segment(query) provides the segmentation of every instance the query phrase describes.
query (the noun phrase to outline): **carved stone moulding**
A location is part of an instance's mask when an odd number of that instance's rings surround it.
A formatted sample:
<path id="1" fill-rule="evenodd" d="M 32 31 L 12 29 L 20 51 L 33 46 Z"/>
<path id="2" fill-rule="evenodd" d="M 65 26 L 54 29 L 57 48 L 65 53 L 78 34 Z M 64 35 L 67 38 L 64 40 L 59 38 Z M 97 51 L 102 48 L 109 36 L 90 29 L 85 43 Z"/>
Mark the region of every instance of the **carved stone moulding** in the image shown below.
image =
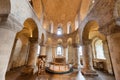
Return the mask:
<path id="1" fill-rule="evenodd" d="M 110 21 L 110 22 L 103 26 L 99 28 L 99 31 L 106 36 L 116 33 L 120 32 L 120 27 L 117 23 L 116 25 L 116 21 L 119 21 L 114 19 Z"/>

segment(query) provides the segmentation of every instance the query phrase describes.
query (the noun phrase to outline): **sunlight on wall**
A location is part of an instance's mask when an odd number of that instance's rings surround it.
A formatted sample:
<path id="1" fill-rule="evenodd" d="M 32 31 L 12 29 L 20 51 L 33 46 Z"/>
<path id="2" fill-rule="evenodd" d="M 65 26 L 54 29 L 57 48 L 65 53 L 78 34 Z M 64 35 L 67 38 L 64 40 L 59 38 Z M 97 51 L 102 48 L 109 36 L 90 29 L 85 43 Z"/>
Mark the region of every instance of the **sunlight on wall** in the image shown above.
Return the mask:
<path id="1" fill-rule="evenodd" d="M 103 48 L 103 45 L 102 40 L 97 40 L 95 44 L 96 52 L 96 58 L 101 59 L 105 59 Z"/>
<path id="2" fill-rule="evenodd" d="M 83 47 L 79 46 L 78 52 L 81 57 L 82 55 L 82 48 Z"/>
<path id="3" fill-rule="evenodd" d="M 62 56 L 62 48 L 63 47 L 59 46 L 57 48 L 57 54 L 58 56 Z"/>
<path id="4" fill-rule="evenodd" d="M 62 35 L 62 29 L 60 28 L 58 28 L 57 33 L 57 35 Z"/>
<path id="5" fill-rule="evenodd" d="M 40 54 L 40 44 L 38 47 L 37 55 L 39 56 Z"/>

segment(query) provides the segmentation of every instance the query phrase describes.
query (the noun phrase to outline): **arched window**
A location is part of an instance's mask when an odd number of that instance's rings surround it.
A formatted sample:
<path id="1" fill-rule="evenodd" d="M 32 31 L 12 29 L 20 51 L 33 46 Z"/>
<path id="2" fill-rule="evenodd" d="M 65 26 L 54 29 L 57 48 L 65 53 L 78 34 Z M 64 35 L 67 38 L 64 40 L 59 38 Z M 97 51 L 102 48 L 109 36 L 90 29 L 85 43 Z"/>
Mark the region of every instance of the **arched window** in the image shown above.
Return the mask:
<path id="1" fill-rule="evenodd" d="M 38 47 L 37 55 L 39 56 L 40 54 L 40 44 Z"/>
<path id="2" fill-rule="evenodd" d="M 49 32 L 52 33 L 53 33 L 53 23 L 52 21 L 49 25 Z"/>
<path id="3" fill-rule="evenodd" d="M 97 40 L 95 43 L 96 54 L 96 58 L 101 59 L 105 59 L 103 48 L 103 45 L 102 40 Z"/>
<path id="4" fill-rule="evenodd" d="M 83 47 L 79 46 L 78 51 L 79 55 L 82 56 L 82 48 Z"/>
<path id="5" fill-rule="evenodd" d="M 79 25 L 79 24 L 78 20 L 75 20 L 75 30 L 77 30 Z"/>
<path id="6" fill-rule="evenodd" d="M 57 31 L 57 35 L 62 35 L 62 31 L 61 27 L 58 27 Z"/>
<path id="7" fill-rule="evenodd" d="M 49 28 L 48 30 L 51 34 L 51 25 L 49 25 Z"/>
<path id="8" fill-rule="evenodd" d="M 63 55 L 62 48 L 63 47 L 59 46 L 57 48 L 57 56 L 62 56 Z"/>
<path id="9" fill-rule="evenodd" d="M 71 33 L 72 31 L 71 24 L 69 22 L 67 25 L 67 34 Z"/>
<path id="10" fill-rule="evenodd" d="M 51 33 L 53 33 L 53 22 L 51 25 Z"/>

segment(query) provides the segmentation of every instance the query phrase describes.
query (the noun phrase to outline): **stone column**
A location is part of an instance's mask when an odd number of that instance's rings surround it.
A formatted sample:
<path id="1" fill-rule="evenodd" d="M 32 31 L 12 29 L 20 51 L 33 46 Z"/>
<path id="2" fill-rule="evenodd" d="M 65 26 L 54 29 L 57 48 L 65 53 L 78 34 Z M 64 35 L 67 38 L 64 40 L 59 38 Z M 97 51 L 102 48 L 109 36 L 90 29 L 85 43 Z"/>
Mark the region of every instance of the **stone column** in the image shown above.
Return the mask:
<path id="1" fill-rule="evenodd" d="M 68 45 L 66 48 L 66 54 L 65 59 L 66 57 L 66 63 L 68 63 Z"/>
<path id="2" fill-rule="evenodd" d="M 63 47 L 63 56 L 66 56 L 66 47 Z"/>
<path id="3" fill-rule="evenodd" d="M 120 80 L 120 67 L 119 69 L 120 65 L 120 26 L 115 23 L 117 22 L 118 24 L 119 20 L 117 19 L 115 20 L 111 20 L 111 22 L 110 23 L 106 23 L 108 24 L 106 25 L 101 28 L 99 28 L 99 31 L 105 35 L 107 37 L 108 45 L 110 51 L 110 55 L 112 62 L 112 64 L 115 76 L 116 80 Z"/>
<path id="4" fill-rule="evenodd" d="M 111 59 L 108 47 L 107 40 L 104 40 L 103 43 L 103 50 L 105 54 L 107 66 L 107 69 L 108 73 L 113 74 L 112 63 L 111 64 Z"/>
<path id="5" fill-rule="evenodd" d="M 78 49 L 76 45 L 73 46 L 74 54 L 73 52 L 74 59 L 74 63 L 73 67 L 77 69 L 78 69 L 79 65 L 78 64 Z"/>
<path id="6" fill-rule="evenodd" d="M 63 46 L 64 53 L 63 51 L 64 54 L 63 55 L 65 58 L 65 62 L 68 63 L 68 55 L 67 46 L 65 46 L 64 48 Z"/>
<path id="7" fill-rule="evenodd" d="M 46 55 L 46 46 L 42 45 L 41 46 L 40 55 Z"/>
<path id="8" fill-rule="evenodd" d="M 80 70 L 81 65 L 80 58 L 79 47 L 78 45 L 77 49 L 78 57 L 78 67 Z"/>
<path id="9" fill-rule="evenodd" d="M 83 55 L 83 64 L 82 73 L 85 75 L 97 75 L 96 71 L 93 69 L 92 58 L 92 53 L 91 44 L 91 40 L 87 40 L 89 41 L 84 41 L 84 43 L 82 47 Z"/>
<path id="10" fill-rule="evenodd" d="M 54 59 L 56 55 L 56 47 L 53 46 L 52 49 L 52 60 L 54 63 Z"/>
<path id="11" fill-rule="evenodd" d="M 29 74 L 30 73 L 34 73 L 34 71 L 36 64 L 36 62 L 38 50 L 39 43 L 38 45 L 38 39 L 36 38 L 29 38 L 30 43 L 28 44 L 30 44 L 29 47 L 29 52 L 28 59 L 26 67 L 23 71 L 25 73 Z"/>
<path id="12" fill-rule="evenodd" d="M 46 53 L 47 57 L 46 61 L 47 59 L 46 64 L 48 67 L 50 61 L 51 63 L 52 61 L 52 47 L 51 46 L 47 46 L 46 49 Z"/>

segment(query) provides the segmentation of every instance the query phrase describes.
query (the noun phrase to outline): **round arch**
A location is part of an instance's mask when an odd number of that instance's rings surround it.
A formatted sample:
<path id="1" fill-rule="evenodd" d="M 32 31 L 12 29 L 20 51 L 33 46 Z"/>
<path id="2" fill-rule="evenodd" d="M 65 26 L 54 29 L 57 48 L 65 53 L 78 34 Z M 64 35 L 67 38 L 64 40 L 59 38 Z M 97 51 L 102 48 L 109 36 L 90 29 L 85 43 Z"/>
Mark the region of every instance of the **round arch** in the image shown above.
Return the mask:
<path id="1" fill-rule="evenodd" d="M 62 39 L 58 39 L 57 42 L 58 44 L 62 44 L 63 42 L 63 40 Z"/>
<path id="2" fill-rule="evenodd" d="M 83 30 L 82 37 L 83 42 L 84 40 L 88 40 L 89 39 L 89 35 L 91 31 L 98 31 L 99 26 L 97 22 L 93 20 L 91 21 L 89 21 L 85 26 Z"/>
<path id="3" fill-rule="evenodd" d="M 68 38 L 67 40 L 67 44 L 71 45 L 72 43 L 72 38 Z"/>
<path id="4" fill-rule="evenodd" d="M 96 58 L 96 50 L 95 45 L 96 41 L 101 40 L 103 39 L 97 36 L 93 38 L 92 41 L 92 46 L 93 58 Z"/>
<path id="5" fill-rule="evenodd" d="M 31 18 L 29 18 L 25 20 L 24 24 L 24 28 L 23 29 L 27 30 L 30 36 L 29 37 L 37 38 L 38 40 L 38 27 L 34 20 Z"/>
<path id="6" fill-rule="evenodd" d="M 103 47 L 103 40 L 102 40 L 98 38 L 97 37 L 94 41 L 94 47 L 96 55 L 94 57 L 98 59 L 106 59 L 105 56 L 104 50 Z"/>

